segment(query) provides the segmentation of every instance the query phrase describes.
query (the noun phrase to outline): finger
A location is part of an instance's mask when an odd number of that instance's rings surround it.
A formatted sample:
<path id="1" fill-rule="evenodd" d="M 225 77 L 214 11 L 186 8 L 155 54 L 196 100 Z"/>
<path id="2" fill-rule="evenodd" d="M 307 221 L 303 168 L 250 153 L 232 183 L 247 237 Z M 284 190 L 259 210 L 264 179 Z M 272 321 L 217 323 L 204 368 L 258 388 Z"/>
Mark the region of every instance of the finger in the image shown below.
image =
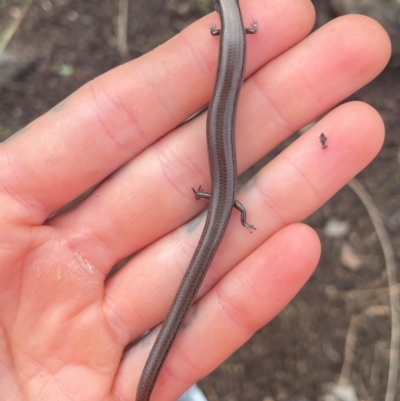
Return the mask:
<path id="1" fill-rule="evenodd" d="M 249 154 L 257 160 L 294 132 L 311 122 L 372 80 L 383 70 L 389 60 L 391 53 L 390 41 L 385 30 L 373 19 L 359 15 L 348 15 L 334 20 L 325 25 L 294 47 L 275 59 L 256 74 L 253 79 L 248 80 L 241 96 L 238 115 L 238 167 L 241 172 L 249 167 L 253 161 Z M 258 101 L 251 101 L 256 95 Z M 259 115 L 265 118 L 253 118 Z"/>
<path id="2" fill-rule="evenodd" d="M 197 298 L 201 298 L 228 272 L 255 249 L 263 244 L 272 235 L 286 225 L 303 220 L 332 196 L 367 164 L 376 154 L 382 143 L 384 128 L 381 118 L 376 111 L 364 103 L 352 102 L 343 105 L 332 111 L 261 170 L 246 191 L 241 194 L 241 200 L 247 207 L 249 217 L 258 229 L 252 236 L 240 225 L 238 214 L 234 212 L 223 240 L 201 288 Z M 194 229 L 191 225 L 185 226 L 173 232 L 140 252 L 121 270 L 106 283 L 104 302 L 104 308 L 110 320 L 118 323 L 124 333 L 128 333 L 129 340 L 133 340 L 162 321 L 165 316 L 194 251 L 201 233 L 202 224 L 197 224 Z M 329 143 L 328 149 L 320 149 L 319 132 L 326 132 Z"/>
<path id="3" fill-rule="evenodd" d="M 304 284 L 316 266 L 320 252 L 319 239 L 313 230 L 304 225 L 296 224 L 282 229 L 256 250 L 233 270 L 211 291 L 193 307 L 184 327 L 179 333 L 159 377 L 153 395 L 153 400 L 174 400 L 193 383 L 214 369 L 224 360 L 251 337 L 256 331 L 267 323 L 284 308 Z M 143 340 L 131 350 L 123 361 L 113 390 L 122 397 L 134 393 L 146 358 L 156 335 L 150 337 Z"/>
<path id="4" fill-rule="evenodd" d="M 19 194 L 15 198 L 29 209 L 29 223 L 41 223 L 53 212 L 106 177 L 184 120 L 209 100 L 212 88 L 218 51 L 218 39 L 209 34 L 208 24 L 217 18 L 215 13 L 198 21 L 180 34 L 144 57 L 117 68 L 87 84 L 51 111 L 28 126 L 27 130 L 0 146 L 0 181 L 7 194 Z M 256 1 L 247 1 L 243 6 L 245 19 L 250 21 L 249 13 L 257 15 L 264 24 L 257 37 L 249 39 L 248 69 L 250 73 L 292 46 L 306 35 L 312 27 L 314 15 L 309 2 L 305 1 L 273 2 L 266 8 Z M 279 39 L 270 42 L 269 36 Z M 279 17 L 279 24 L 273 23 Z"/>
<path id="5" fill-rule="evenodd" d="M 245 84 L 239 110 L 237 148 L 240 173 L 292 132 L 305 125 L 314 118 L 334 106 L 339 98 L 345 98 L 360 86 L 373 78 L 384 66 L 387 60 L 389 45 L 387 35 L 377 23 L 365 17 L 354 16 L 338 19 L 290 50 L 253 75 Z M 191 188 L 201 184 L 208 189 L 209 176 L 205 142 L 205 119 L 202 115 L 196 120 L 176 130 L 142 154 L 117 174 L 105 185 L 100 188 L 76 210 L 57 219 L 54 223 L 67 237 L 76 237 L 78 233 L 85 232 L 88 244 L 86 252 L 98 253 L 99 247 L 109 249 L 110 259 L 103 259 L 102 268 L 106 271 L 116 261 L 137 250 L 142 248 L 189 219 L 204 206 L 205 202 L 194 202 Z M 369 162 L 379 146 L 382 131 L 379 127 L 376 133 L 367 128 L 371 136 L 379 138 L 365 144 L 363 131 L 353 132 L 353 128 L 347 127 L 348 131 L 370 153 L 368 158 L 362 157 L 357 169 Z M 280 117 L 276 105 L 282 105 L 286 98 L 289 110 L 284 110 L 286 117 Z M 295 71 L 285 67 L 286 64 L 302 66 Z M 282 83 L 282 90 L 274 86 L 275 80 Z M 321 93 L 321 101 L 316 101 L 316 92 Z M 345 37 L 353 37 L 352 42 L 344 41 Z M 354 121 L 355 126 L 361 126 L 363 122 Z M 345 183 L 338 175 L 340 186 Z M 249 216 L 250 223 L 258 223 Z M 332 68 L 333 59 L 337 69 Z M 275 63 L 275 68 L 271 69 L 270 65 Z"/>

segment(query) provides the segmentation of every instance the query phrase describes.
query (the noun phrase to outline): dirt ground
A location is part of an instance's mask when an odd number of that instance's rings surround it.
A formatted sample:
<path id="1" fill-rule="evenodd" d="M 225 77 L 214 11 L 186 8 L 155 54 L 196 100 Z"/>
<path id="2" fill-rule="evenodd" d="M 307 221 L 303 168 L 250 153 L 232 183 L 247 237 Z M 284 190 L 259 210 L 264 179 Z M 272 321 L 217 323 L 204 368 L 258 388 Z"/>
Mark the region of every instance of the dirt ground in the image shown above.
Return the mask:
<path id="1" fill-rule="evenodd" d="M 381 245 L 364 205 L 349 187 L 345 187 L 326 204 L 306 221 L 319 232 L 322 243 L 322 256 L 317 271 L 290 305 L 266 327 L 262 329 L 243 347 L 211 374 L 200 382 L 200 386 L 210 401 L 311 401 L 320 399 L 328 382 L 337 382 L 343 366 L 345 343 L 351 321 L 356 322 L 354 341 L 354 359 L 349 376 L 363 400 L 383 400 L 387 383 L 390 334 L 390 320 L 388 316 L 388 298 L 386 290 L 359 293 L 349 292 L 353 290 L 384 289 L 387 285 L 387 275 Z M 87 81 L 120 64 L 121 58 L 116 45 L 116 28 L 119 2 L 111 0 L 38 0 L 33 3 L 8 48 L 24 58 L 27 64 L 18 77 L 0 87 L 0 137 L 4 139 L 47 111 Z M 400 65 L 395 61 L 374 81 L 351 97 L 368 102 L 380 112 L 385 121 L 387 132 L 385 143 L 377 158 L 357 177 L 369 193 L 379 210 L 395 251 L 396 260 L 400 264 Z M 130 2 L 128 36 L 130 57 L 135 58 L 154 48 L 212 9 L 210 1 L 136 0 Z M 348 234 L 342 239 L 329 238 L 322 229 L 331 218 L 347 221 L 350 228 Z M 23 5 L 23 1 L 0 0 L 0 33 L 9 25 L 11 7 Z M 360 259 L 361 265 L 356 271 L 344 266 L 349 258 Z M 400 386 L 398 386 L 396 400 L 400 401 Z M 282 149 L 278 148 L 269 158 L 275 155 Z M 354 253 L 345 253 L 349 248 Z"/>

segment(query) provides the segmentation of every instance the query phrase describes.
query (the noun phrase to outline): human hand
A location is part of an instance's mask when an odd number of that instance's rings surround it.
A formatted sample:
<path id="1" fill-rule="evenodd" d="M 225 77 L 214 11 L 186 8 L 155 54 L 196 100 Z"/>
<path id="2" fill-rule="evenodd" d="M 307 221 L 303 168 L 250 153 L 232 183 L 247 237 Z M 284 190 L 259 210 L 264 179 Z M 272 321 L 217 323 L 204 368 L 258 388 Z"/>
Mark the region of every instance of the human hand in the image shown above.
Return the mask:
<path id="1" fill-rule="evenodd" d="M 205 204 L 194 200 L 191 187 L 209 188 L 204 113 L 183 126 L 176 127 L 211 98 L 219 40 L 209 34 L 208 25 L 218 17 L 214 14 L 200 20 L 157 50 L 97 78 L 0 146 L 1 198 L 0 255 L 0 297 L 1 307 L 0 400 L 90 400 L 133 400 L 141 371 L 155 336 L 151 335 L 138 342 L 122 357 L 125 346 L 162 321 L 200 236 L 202 218 L 185 225 Z M 207 374 L 278 313 L 300 289 L 317 264 L 320 249 L 317 235 L 308 227 L 298 223 L 315 210 L 372 160 L 381 146 L 384 128 L 380 116 L 366 104 L 351 102 L 334 109 L 270 163 L 238 194 L 257 230 L 252 236 L 241 225 L 235 210 L 228 231 L 197 298 L 195 311 L 179 334 L 156 385 L 152 400 L 173 400 L 199 378 Z M 239 101 L 237 133 L 238 169 L 240 173 L 299 128 L 309 123 L 376 76 L 387 62 L 390 51 L 387 35 L 375 21 L 361 16 L 340 17 L 305 39 L 314 21 L 309 1 L 262 2 L 249 0 L 242 5 L 245 23 L 257 17 L 260 32 L 248 38 L 247 79 Z M 101 185 L 80 204 L 50 219 L 50 215 L 102 180 Z M 140 250 L 121 270 L 109 279 L 105 277 L 116 262 Z M 323 131 L 328 138 L 328 148 L 323 150 L 318 137 Z"/>

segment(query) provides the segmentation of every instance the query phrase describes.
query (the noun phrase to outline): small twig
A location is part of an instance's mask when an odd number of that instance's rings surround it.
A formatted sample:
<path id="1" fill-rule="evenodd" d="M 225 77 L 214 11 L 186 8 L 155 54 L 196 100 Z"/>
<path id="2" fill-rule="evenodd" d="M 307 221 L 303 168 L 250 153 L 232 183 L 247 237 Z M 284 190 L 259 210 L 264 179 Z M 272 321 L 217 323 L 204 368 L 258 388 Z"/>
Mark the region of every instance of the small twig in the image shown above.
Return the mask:
<path id="1" fill-rule="evenodd" d="M 348 302 L 373 301 L 384 296 L 389 296 L 390 287 L 385 287 L 372 289 L 358 290 L 347 290 L 349 291 L 338 290 L 332 286 L 328 286 L 324 289 L 327 295 L 330 299 L 340 299 L 344 300 Z M 400 294 L 400 284 L 393 286 L 392 288 L 396 293 Z"/>
<path id="2" fill-rule="evenodd" d="M 361 374 L 358 372 L 353 372 L 352 377 L 354 383 L 356 387 L 358 393 L 360 397 L 360 400 L 365 401 L 373 401 L 373 400 L 369 394 L 367 389 L 363 381 Z"/>
<path id="3" fill-rule="evenodd" d="M 388 381 L 385 401 L 394 401 L 397 380 L 400 351 L 400 303 L 399 294 L 396 290 L 398 283 L 396 275 L 396 263 L 394 257 L 394 252 L 388 235 L 378 210 L 370 196 L 361 184 L 356 179 L 352 179 L 348 184 L 353 191 L 357 194 L 365 206 L 375 228 L 383 250 L 385 260 L 388 279 L 391 316 L 391 337 Z"/>
<path id="4" fill-rule="evenodd" d="M 20 11 L 20 14 L 12 21 L 10 25 L 3 34 L 0 39 L 0 55 L 4 51 L 10 41 L 18 29 L 22 21 L 25 17 L 33 1 L 34 0 L 27 0 L 25 4 Z"/>
<path id="5" fill-rule="evenodd" d="M 117 47 L 123 62 L 127 62 L 130 58 L 128 45 L 127 40 L 128 13 L 128 0 L 119 0 L 119 11 L 118 15 L 117 34 Z"/>
<path id="6" fill-rule="evenodd" d="M 371 369 L 370 374 L 370 378 L 369 380 L 371 389 L 373 394 L 376 394 L 379 387 L 379 367 L 382 363 L 381 351 L 380 350 L 378 346 L 379 345 L 376 345 L 374 351 L 373 360 Z"/>
<path id="7" fill-rule="evenodd" d="M 343 385 L 348 385 L 350 381 L 350 375 L 353 362 L 354 358 L 354 351 L 356 342 L 358 325 L 359 324 L 360 316 L 355 314 L 351 319 L 348 331 L 346 337 L 345 344 L 344 361 L 342 367 L 341 373 L 338 382 L 339 386 Z"/>
<path id="8" fill-rule="evenodd" d="M 340 376 L 338 382 L 338 386 L 346 386 L 351 382 L 350 378 L 352 377 L 351 373 L 354 360 L 355 356 L 355 351 L 357 339 L 357 332 L 359 327 L 361 323 L 367 319 L 375 318 L 389 315 L 389 307 L 380 305 L 374 305 L 368 307 L 363 310 L 358 314 L 352 316 L 346 336 L 345 343 L 344 359 Z"/>

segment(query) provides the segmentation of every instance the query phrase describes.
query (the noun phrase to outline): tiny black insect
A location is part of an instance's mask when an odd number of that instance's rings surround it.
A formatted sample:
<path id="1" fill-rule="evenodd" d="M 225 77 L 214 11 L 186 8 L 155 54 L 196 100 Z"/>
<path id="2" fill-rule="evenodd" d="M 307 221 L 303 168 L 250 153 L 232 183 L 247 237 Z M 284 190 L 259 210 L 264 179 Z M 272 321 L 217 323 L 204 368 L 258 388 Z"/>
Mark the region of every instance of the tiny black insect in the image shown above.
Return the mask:
<path id="1" fill-rule="evenodd" d="M 321 133 L 319 139 L 320 137 L 321 146 L 322 144 L 322 149 L 324 149 L 328 147 L 327 143 L 326 145 L 327 137 L 323 134 L 325 133 Z"/>

